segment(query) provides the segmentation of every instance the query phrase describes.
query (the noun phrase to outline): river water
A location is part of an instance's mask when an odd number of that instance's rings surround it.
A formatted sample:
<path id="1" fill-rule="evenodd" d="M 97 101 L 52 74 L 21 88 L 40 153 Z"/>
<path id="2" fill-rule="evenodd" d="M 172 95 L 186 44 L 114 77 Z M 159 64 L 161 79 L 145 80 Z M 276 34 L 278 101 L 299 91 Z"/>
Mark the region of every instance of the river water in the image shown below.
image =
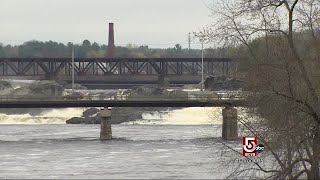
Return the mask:
<path id="1" fill-rule="evenodd" d="M 67 108 L 65 109 L 49 109 L 37 115 L 25 114 L 0 114 L 0 179 L 41 179 L 45 178 L 74 179 L 87 179 L 126 178 L 130 179 L 153 178 L 161 178 L 170 179 L 174 178 L 193 179 L 214 179 L 227 177 L 235 168 L 229 164 L 233 158 L 243 158 L 239 155 L 234 156 L 221 142 L 222 119 L 221 114 L 221 108 L 190 108 L 144 113 L 143 118 L 136 121 L 112 126 L 113 140 L 104 142 L 99 141 L 100 125 L 66 125 L 65 121 L 73 117 L 80 117 L 85 108 Z M 241 151 L 241 139 L 237 141 L 222 142 Z M 21 83 L 17 82 L 15 86 L 20 87 Z"/>
<path id="2" fill-rule="evenodd" d="M 219 108 L 188 108 L 164 112 L 145 113 L 143 119 L 130 123 L 112 126 L 114 140 L 103 142 L 99 140 L 100 125 L 68 125 L 64 123 L 68 116 L 80 115 L 84 109 L 74 108 L 51 110 L 35 117 L 28 115 L 0 115 L 0 178 L 20 179 L 25 178 L 92 178 L 96 179 L 107 178 L 133 178 L 137 179 L 146 178 L 197 178 L 225 178 L 233 168 L 226 168 L 225 163 L 231 159 L 225 155 L 225 146 L 221 144 L 221 116 Z M 240 153 L 241 140 L 232 142 L 227 142 L 231 147 L 238 147 Z"/>
<path id="3" fill-rule="evenodd" d="M 0 178 L 73 178 L 131 178 L 196 178 L 224 178 L 228 173 L 221 162 L 223 158 L 221 152 L 224 147 L 214 137 L 220 137 L 221 131 L 221 126 L 193 125 L 182 126 L 170 125 L 113 125 L 113 135 L 115 139 L 111 141 L 104 142 L 98 141 L 99 131 L 99 125 L 0 125 L 1 131 L 0 140 L 1 144 L 0 153 Z"/>

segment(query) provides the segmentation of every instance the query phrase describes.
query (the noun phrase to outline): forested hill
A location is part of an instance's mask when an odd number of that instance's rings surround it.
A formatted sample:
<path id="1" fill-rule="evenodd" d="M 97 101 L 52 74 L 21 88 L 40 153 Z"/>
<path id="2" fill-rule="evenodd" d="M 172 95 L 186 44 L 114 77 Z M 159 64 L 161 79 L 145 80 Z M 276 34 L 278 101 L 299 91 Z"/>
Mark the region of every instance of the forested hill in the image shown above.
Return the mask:
<path id="1" fill-rule="evenodd" d="M 65 44 L 52 41 L 40 42 L 42 41 L 30 41 L 26 42 L 21 45 L 4 45 L 0 44 L 0 57 L 14 58 L 19 57 L 28 58 L 35 57 L 39 58 L 50 57 L 71 57 L 72 47 L 74 46 L 76 58 L 103 58 L 108 56 L 107 51 L 107 45 L 100 45 L 96 42 L 92 43 L 88 40 L 84 40 L 81 44 L 74 45 L 71 43 Z M 179 57 L 201 57 L 201 50 L 197 49 L 187 49 L 178 44 L 171 48 L 163 49 L 152 49 L 147 46 L 140 46 L 129 44 L 125 47 L 117 46 L 115 52 L 115 57 L 120 57 L 127 58 L 125 57 L 136 58 L 144 58 Z M 225 57 L 225 49 L 206 49 L 204 53 L 205 57 Z"/>

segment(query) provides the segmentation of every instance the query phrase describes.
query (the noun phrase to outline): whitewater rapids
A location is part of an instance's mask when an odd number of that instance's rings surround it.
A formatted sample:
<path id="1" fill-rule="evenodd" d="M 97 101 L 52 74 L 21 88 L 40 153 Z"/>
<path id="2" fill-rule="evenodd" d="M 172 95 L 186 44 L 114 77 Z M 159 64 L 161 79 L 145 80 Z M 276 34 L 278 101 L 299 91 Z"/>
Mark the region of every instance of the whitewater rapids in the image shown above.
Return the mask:
<path id="1" fill-rule="evenodd" d="M 172 110 L 162 111 L 146 112 L 142 114 L 143 119 L 138 119 L 135 121 L 124 123 L 127 124 L 149 124 L 172 125 L 189 125 L 212 124 L 222 124 L 221 108 L 195 107 L 191 107 L 189 108 L 178 109 Z M 66 120 L 67 120 L 73 117 L 81 117 L 82 113 L 88 108 L 67 108 L 63 109 L 54 109 L 42 112 L 39 116 L 31 116 L 30 114 L 10 115 L 4 114 L 0 114 L 0 124 L 65 124 Z"/>

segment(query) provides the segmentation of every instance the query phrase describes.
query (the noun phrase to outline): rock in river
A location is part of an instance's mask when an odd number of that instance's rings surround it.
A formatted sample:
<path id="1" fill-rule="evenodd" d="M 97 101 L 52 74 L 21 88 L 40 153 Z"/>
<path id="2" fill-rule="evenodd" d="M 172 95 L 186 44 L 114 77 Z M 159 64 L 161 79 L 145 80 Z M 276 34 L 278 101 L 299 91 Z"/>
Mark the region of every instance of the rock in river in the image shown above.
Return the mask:
<path id="1" fill-rule="evenodd" d="M 13 88 L 10 82 L 4 81 L 5 80 L 0 80 L 0 91 L 8 89 L 11 89 L 12 91 Z"/>
<path id="2" fill-rule="evenodd" d="M 233 78 L 228 78 L 224 76 L 219 76 L 221 77 L 209 77 L 205 80 L 204 85 L 205 85 L 205 89 L 211 91 L 219 91 L 224 90 L 233 91 L 240 90 L 243 86 L 243 81 Z"/>

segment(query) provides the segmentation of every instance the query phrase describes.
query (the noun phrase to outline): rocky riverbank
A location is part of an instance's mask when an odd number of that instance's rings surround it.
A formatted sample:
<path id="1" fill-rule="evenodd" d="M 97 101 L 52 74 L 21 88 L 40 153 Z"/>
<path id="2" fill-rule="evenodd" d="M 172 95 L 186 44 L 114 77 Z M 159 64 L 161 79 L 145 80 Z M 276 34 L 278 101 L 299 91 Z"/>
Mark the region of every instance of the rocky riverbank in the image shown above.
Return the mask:
<path id="1" fill-rule="evenodd" d="M 236 91 L 241 90 L 244 84 L 244 82 L 238 79 L 234 78 L 229 78 L 224 76 L 220 76 L 218 77 L 208 77 L 204 82 L 205 89 L 211 91 Z"/>
<path id="2" fill-rule="evenodd" d="M 140 119 L 142 119 L 142 114 L 146 112 L 151 112 L 163 110 L 165 110 L 168 108 L 143 107 L 139 108 L 135 107 L 124 107 L 122 108 L 112 108 L 111 111 L 111 123 L 114 124 L 120 124 L 126 122 L 134 121 Z M 100 109 L 96 108 L 91 108 L 85 111 L 84 111 L 81 117 L 74 117 L 66 121 L 67 124 L 100 124 L 101 120 L 100 111 Z"/>
<path id="3" fill-rule="evenodd" d="M 63 90 L 63 86 L 54 81 L 37 81 L 17 88 L 13 88 L 13 87 L 9 81 L 0 80 L 0 98 L 6 99 L 11 98 L 21 99 L 26 98 L 28 99 L 33 98 L 45 99 L 54 98 L 58 98 L 62 97 L 64 88 Z M 0 113 L 9 115 L 20 114 L 30 114 L 31 116 L 35 116 L 40 114 L 47 109 L 37 108 L 39 109 L 25 108 L 12 108 L 10 109 L 0 109 Z"/>
<path id="4" fill-rule="evenodd" d="M 46 81 L 38 81 L 28 84 L 30 85 L 19 87 L 14 89 L 8 81 L 1 81 L 0 84 L 0 96 L 2 97 L 15 98 L 51 98 L 55 97 L 58 98 L 62 96 L 63 94 L 64 89 L 61 85 L 54 81 L 48 81 L 44 80 Z"/>
<path id="5" fill-rule="evenodd" d="M 155 86 L 142 86 L 140 87 L 136 87 L 132 89 L 125 91 L 121 93 L 121 97 L 124 97 L 128 99 L 147 99 L 145 100 L 152 99 L 162 99 L 166 98 L 185 97 L 189 94 L 181 90 L 175 91 L 169 91 L 166 89 Z M 112 124 L 121 124 L 119 123 L 134 121 L 138 119 L 142 119 L 143 113 L 147 112 L 164 111 L 168 109 L 165 107 L 124 107 L 120 108 L 112 108 L 111 113 L 112 111 L 111 120 Z M 100 110 L 96 108 L 91 108 L 83 113 L 82 117 L 75 117 L 70 119 L 65 122 L 68 124 L 99 124 L 101 121 Z"/>

